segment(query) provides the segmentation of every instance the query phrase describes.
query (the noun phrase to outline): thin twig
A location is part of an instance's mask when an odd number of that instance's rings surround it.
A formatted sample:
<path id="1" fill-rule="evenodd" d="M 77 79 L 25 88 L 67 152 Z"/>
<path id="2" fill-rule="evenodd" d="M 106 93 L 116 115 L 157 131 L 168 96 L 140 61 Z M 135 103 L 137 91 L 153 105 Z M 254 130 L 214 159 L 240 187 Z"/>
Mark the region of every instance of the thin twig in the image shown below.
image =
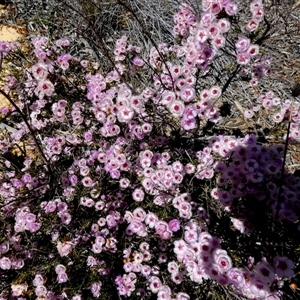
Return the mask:
<path id="1" fill-rule="evenodd" d="M 0 93 L 5 97 L 16 110 L 19 113 L 27 127 L 30 132 L 31 135 L 37 148 L 43 159 L 48 168 L 48 171 L 51 172 L 51 168 L 50 164 L 45 155 L 39 143 L 36 138 L 35 134 L 26 117 L 21 110 L 15 103 L 8 94 L 3 91 L 0 88 Z"/>

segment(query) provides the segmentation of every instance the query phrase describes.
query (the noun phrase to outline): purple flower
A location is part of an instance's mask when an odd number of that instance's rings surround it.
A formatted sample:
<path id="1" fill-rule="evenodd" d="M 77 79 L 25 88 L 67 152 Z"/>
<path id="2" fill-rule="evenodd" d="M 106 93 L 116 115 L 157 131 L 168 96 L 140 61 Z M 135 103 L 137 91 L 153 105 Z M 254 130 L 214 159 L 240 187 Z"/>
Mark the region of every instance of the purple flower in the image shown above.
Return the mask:
<path id="1" fill-rule="evenodd" d="M 3 254 L 7 253 L 9 250 L 9 243 L 10 242 L 6 241 L 0 244 L 0 252 Z"/>
<path id="2" fill-rule="evenodd" d="M 63 283 L 67 281 L 68 279 L 68 277 L 66 273 L 59 273 L 57 276 L 57 282 L 59 283 Z"/>
<path id="3" fill-rule="evenodd" d="M 93 283 L 91 287 L 91 291 L 94 297 L 97 298 L 101 295 L 100 294 L 102 284 L 100 281 L 98 282 Z"/>
<path id="4" fill-rule="evenodd" d="M 41 63 L 39 63 L 31 67 L 32 75 L 33 75 L 35 79 L 40 80 L 45 80 L 47 78 L 48 72 L 46 67 L 47 66 Z"/>
<path id="5" fill-rule="evenodd" d="M 275 269 L 275 273 L 277 274 L 279 278 L 290 277 L 292 277 L 294 274 L 294 263 L 286 257 L 276 256 L 273 260 L 273 265 Z"/>
<path id="6" fill-rule="evenodd" d="M 22 295 L 22 293 L 27 291 L 28 285 L 26 284 L 12 284 L 11 287 L 12 291 L 12 295 L 13 297 L 17 297 Z M 18 299 L 20 299 L 19 297 Z"/>
<path id="7" fill-rule="evenodd" d="M 5 270 L 9 270 L 11 267 L 11 260 L 7 257 L 2 257 L 0 260 L 0 269 Z"/>
<path id="8" fill-rule="evenodd" d="M 180 221 L 176 219 L 172 219 L 168 224 L 169 228 L 172 232 L 176 232 L 180 230 Z"/>
<path id="9" fill-rule="evenodd" d="M 82 181 L 84 187 L 92 187 L 93 185 L 93 180 L 89 177 L 87 176 L 83 178 Z"/>
<path id="10" fill-rule="evenodd" d="M 41 274 L 36 274 L 34 279 L 33 281 L 33 285 L 35 286 L 39 286 L 43 284 L 44 282 L 44 280 Z"/>
<path id="11" fill-rule="evenodd" d="M 48 96 L 52 96 L 52 95 L 54 92 L 54 85 L 48 80 L 40 80 L 36 89 L 35 88 L 35 93 L 41 100 L 45 95 Z"/>
<path id="12" fill-rule="evenodd" d="M 138 57 L 134 57 L 133 62 L 133 63 L 135 66 L 139 66 L 139 67 L 144 65 L 144 61 L 140 58 Z"/>
<path id="13" fill-rule="evenodd" d="M 58 242 L 57 247 L 57 249 L 61 257 L 66 256 L 71 252 L 73 247 L 72 248 L 72 243 L 68 242 L 63 242 L 65 243 Z"/>

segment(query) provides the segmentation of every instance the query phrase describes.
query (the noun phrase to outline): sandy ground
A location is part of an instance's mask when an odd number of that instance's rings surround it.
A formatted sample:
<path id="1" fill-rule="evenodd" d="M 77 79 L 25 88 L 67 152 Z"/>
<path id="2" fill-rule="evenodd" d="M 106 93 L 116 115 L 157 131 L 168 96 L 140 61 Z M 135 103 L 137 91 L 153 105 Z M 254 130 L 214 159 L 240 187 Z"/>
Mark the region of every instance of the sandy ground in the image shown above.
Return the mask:
<path id="1" fill-rule="evenodd" d="M 17 30 L 11 27 L 3 25 L 0 25 L 0 41 L 8 41 L 6 42 L 16 41 L 20 36 L 20 35 L 17 31 Z M 1 94 L 0 96 L 0 108 L 7 105 L 8 103 L 8 102 Z M 0 82 L 3 76 L 3 71 L 2 74 L 0 72 Z M 0 5 L 0 14 L 3 13 L 3 8 L 2 10 Z"/>

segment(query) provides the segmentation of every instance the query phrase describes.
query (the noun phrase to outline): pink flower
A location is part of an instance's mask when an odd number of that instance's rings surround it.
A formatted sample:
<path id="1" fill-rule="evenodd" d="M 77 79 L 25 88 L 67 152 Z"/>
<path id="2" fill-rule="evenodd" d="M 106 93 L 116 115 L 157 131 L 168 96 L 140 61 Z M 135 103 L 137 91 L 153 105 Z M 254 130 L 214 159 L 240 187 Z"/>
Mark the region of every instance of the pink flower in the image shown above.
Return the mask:
<path id="1" fill-rule="evenodd" d="M 197 242 L 198 236 L 197 232 L 195 230 L 187 229 L 189 230 L 185 230 L 184 234 L 184 238 L 187 243 L 189 244 L 193 244 Z"/>
<path id="2" fill-rule="evenodd" d="M 260 46 L 251 44 L 247 50 L 247 51 L 249 54 L 251 58 L 257 56 L 259 53 L 259 47 Z"/>
<path id="3" fill-rule="evenodd" d="M 219 249 L 215 250 L 213 254 L 214 260 L 218 266 L 221 271 L 224 272 L 228 271 L 232 267 L 232 263 L 230 258 L 225 250 L 224 250 Z"/>
<path id="4" fill-rule="evenodd" d="M 123 122 L 127 123 L 132 119 L 134 115 L 134 111 L 131 107 L 127 106 L 122 106 L 124 107 L 118 107 L 117 117 L 119 121 L 119 122 Z"/>
<path id="5" fill-rule="evenodd" d="M 94 183 L 92 179 L 89 177 L 87 176 L 82 179 L 82 183 L 84 187 L 92 187 Z"/>
<path id="6" fill-rule="evenodd" d="M 38 285 L 37 287 L 36 285 L 35 292 L 36 296 L 40 297 L 42 296 L 46 296 L 47 292 L 47 290 L 45 286 L 43 285 Z"/>
<path id="7" fill-rule="evenodd" d="M 129 187 L 130 184 L 130 180 L 127 178 L 121 178 L 119 182 L 120 186 L 121 189 L 125 189 Z"/>
<path id="8" fill-rule="evenodd" d="M 208 29 L 209 38 L 212 39 L 216 37 L 219 33 L 219 29 L 217 24 L 215 23 L 213 23 L 213 25 L 212 23 Z"/>
<path id="9" fill-rule="evenodd" d="M 275 272 L 279 278 L 290 277 L 292 277 L 294 274 L 294 263 L 286 257 L 276 256 L 273 260 L 273 265 L 275 269 Z"/>
<path id="10" fill-rule="evenodd" d="M 172 233 L 169 229 L 168 224 L 164 221 L 158 221 L 155 226 L 155 230 L 157 234 L 159 234 L 162 239 L 169 239 L 171 237 Z"/>
<path id="11" fill-rule="evenodd" d="M 73 244 L 70 242 L 63 242 L 65 243 L 58 242 L 57 247 L 57 249 L 61 257 L 66 256 L 71 252 L 73 248 Z"/>
<path id="12" fill-rule="evenodd" d="M 227 276 L 229 280 L 229 284 L 230 283 L 236 286 L 243 286 L 245 282 L 244 274 L 243 273 L 241 269 L 235 268 L 233 268 L 229 270 L 228 269 Z"/>
<path id="13" fill-rule="evenodd" d="M 183 240 L 176 240 L 174 243 L 174 252 L 178 255 L 183 255 L 184 253 L 188 248 L 188 247 L 185 241 Z"/>
<path id="14" fill-rule="evenodd" d="M 65 273 L 66 271 L 66 267 L 64 265 L 60 264 L 58 264 L 55 268 L 56 275 L 57 274 Z"/>
<path id="15" fill-rule="evenodd" d="M 195 97 L 195 89 L 192 87 L 188 85 L 185 85 L 185 86 L 181 88 L 180 93 L 181 98 L 184 102 L 188 102 L 192 101 Z"/>
<path id="16" fill-rule="evenodd" d="M 38 222 L 35 222 L 27 224 L 27 226 L 26 226 L 29 231 L 31 232 L 35 232 L 39 230 L 42 224 Z"/>
<path id="17" fill-rule="evenodd" d="M 36 286 L 42 285 L 44 282 L 44 280 L 41 274 L 36 274 L 34 279 L 33 281 L 33 285 Z"/>
<path id="18" fill-rule="evenodd" d="M 137 188 L 133 191 L 132 196 L 132 198 L 136 201 L 140 202 L 141 201 L 144 199 L 145 194 L 143 190 L 139 188 Z"/>
<path id="19" fill-rule="evenodd" d="M 218 86 L 212 86 L 209 91 L 210 95 L 210 99 L 217 99 L 221 96 L 222 92 L 221 88 Z"/>
<path id="20" fill-rule="evenodd" d="M 162 283 L 160 279 L 156 276 L 151 276 L 153 277 L 150 277 L 149 281 L 150 285 L 149 283 L 149 287 L 151 291 L 151 292 L 157 294 L 160 289 L 162 285 Z"/>
<path id="21" fill-rule="evenodd" d="M 39 63 L 37 64 L 32 66 L 31 68 L 32 74 L 36 80 L 46 80 L 48 73 L 46 65 L 42 64 L 43 63 Z"/>
<path id="22" fill-rule="evenodd" d="M 133 63 L 135 66 L 139 66 L 140 67 L 144 65 L 144 63 L 143 59 L 142 59 L 139 57 L 134 57 L 133 62 Z"/>
<path id="23" fill-rule="evenodd" d="M 169 108 L 170 112 L 176 117 L 178 117 L 182 116 L 183 112 L 184 112 L 185 106 L 183 102 L 179 100 L 175 100 L 170 104 Z"/>
<path id="24" fill-rule="evenodd" d="M 267 295 L 271 294 L 270 293 L 270 289 L 269 286 L 265 283 L 264 283 L 258 279 L 254 278 L 251 281 L 250 290 L 253 294 L 254 296 L 259 298 L 260 299 L 265 299 Z"/>
<path id="25" fill-rule="evenodd" d="M 147 214 L 146 213 L 141 207 L 136 208 L 133 212 L 133 217 L 137 220 L 144 221 L 146 217 Z"/>
<path id="26" fill-rule="evenodd" d="M 157 215 L 151 212 L 149 212 L 146 217 L 145 222 L 146 226 L 147 224 L 149 228 L 154 228 L 157 222 L 158 222 L 158 218 Z"/>
<path id="27" fill-rule="evenodd" d="M 131 221 L 131 222 L 127 228 L 126 233 L 130 235 L 135 234 L 135 233 L 139 235 L 139 236 L 143 236 L 147 235 L 147 232 L 145 226 L 140 220 L 135 219 Z"/>
<path id="28" fill-rule="evenodd" d="M 220 33 L 225 33 L 229 31 L 230 27 L 230 22 L 226 19 L 220 19 L 217 24 L 218 24 L 218 26 Z"/>
<path id="29" fill-rule="evenodd" d="M 197 127 L 197 123 L 195 118 L 189 119 L 188 119 L 185 117 L 184 116 L 181 120 L 181 126 L 183 129 L 188 131 L 189 130 L 195 129 Z"/>
<path id="30" fill-rule="evenodd" d="M 225 46 L 226 38 L 225 40 L 224 36 L 220 35 L 218 35 L 214 37 L 212 41 L 212 45 L 216 48 L 219 49 L 217 48 L 221 48 Z"/>
<path id="31" fill-rule="evenodd" d="M 12 296 L 15 297 L 21 296 L 23 293 L 27 291 L 28 285 L 26 284 L 12 284 L 11 286 L 12 292 Z"/>
<path id="32" fill-rule="evenodd" d="M 0 269 L 5 270 L 9 270 L 11 267 L 11 260 L 7 257 L 2 257 L 0 260 Z"/>
<path id="33" fill-rule="evenodd" d="M 81 197 L 80 200 L 80 204 L 84 206 L 89 207 L 89 208 L 94 206 L 95 204 L 94 200 L 90 199 L 92 198 L 85 197 Z"/>
<path id="34" fill-rule="evenodd" d="M 251 42 L 250 39 L 244 36 L 243 36 L 239 38 L 235 45 L 236 49 L 239 53 L 245 52 L 247 51 L 249 47 Z"/>
<path id="35" fill-rule="evenodd" d="M 245 226 L 245 221 L 241 219 L 233 218 L 231 218 L 231 220 L 233 224 L 234 227 L 242 233 L 245 233 L 246 234 L 250 232 L 249 228 L 247 228 L 246 224 Z"/>
<path id="36" fill-rule="evenodd" d="M 174 261 L 172 261 L 168 263 L 168 271 L 171 273 L 175 273 L 173 272 L 177 273 L 179 271 L 179 267 L 177 263 Z"/>
<path id="37" fill-rule="evenodd" d="M 180 230 L 180 221 L 176 219 L 172 219 L 168 224 L 169 228 L 172 232 L 176 232 Z"/>
<path id="38" fill-rule="evenodd" d="M 6 241 L 0 244 L 0 250 L 1 254 L 4 254 L 9 251 L 9 243 L 10 242 Z"/>
<path id="39" fill-rule="evenodd" d="M 68 279 L 68 277 L 66 273 L 59 273 L 57 276 L 57 282 L 59 283 L 63 283 L 67 281 Z"/>
<path id="40" fill-rule="evenodd" d="M 253 32 L 254 31 L 258 28 L 259 24 L 260 23 L 256 20 L 253 19 L 251 20 L 247 23 L 246 28 L 249 32 Z"/>
<path id="41" fill-rule="evenodd" d="M 0 41 L 0 52 L 8 53 L 11 49 L 10 45 L 9 43 L 4 41 Z"/>
<path id="42" fill-rule="evenodd" d="M 274 270 L 272 266 L 264 260 L 260 262 L 255 266 L 254 271 L 256 273 L 257 277 L 260 281 L 268 284 L 273 282 L 275 278 Z"/>
<path id="43" fill-rule="evenodd" d="M 38 85 L 35 90 L 35 94 L 41 99 L 46 95 L 47 96 L 52 96 L 52 93 L 53 95 L 55 88 L 54 90 L 54 85 L 48 80 L 40 80 L 38 83 Z"/>
<path id="44" fill-rule="evenodd" d="M 237 4 L 234 2 L 231 1 L 227 3 L 225 7 L 225 12 L 230 16 L 231 16 L 237 13 L 238 8 Z"/>
<path id="45" fill-rule="evenodd" d="M 190 219 L 192 215 L 191 207 L 190 203 L 186 202 L 187 201 L 184 201 L 180 202 L 178 207 L 179 213 L 179 215 L 181 218 Z"/>
<path id="46" fill-rule="evenodd" d="M 120 175 L 121 175 L 119 170 L 117 169 L 111 169 L 109 173 L 112 179 L 119 179 Z"/>
<path id="47" fill-rule="evenodd" d="M 190 300 L 190 298 L 188 294 L 181 292 L 179 292 L 176 297 L 176 300 Z"/>

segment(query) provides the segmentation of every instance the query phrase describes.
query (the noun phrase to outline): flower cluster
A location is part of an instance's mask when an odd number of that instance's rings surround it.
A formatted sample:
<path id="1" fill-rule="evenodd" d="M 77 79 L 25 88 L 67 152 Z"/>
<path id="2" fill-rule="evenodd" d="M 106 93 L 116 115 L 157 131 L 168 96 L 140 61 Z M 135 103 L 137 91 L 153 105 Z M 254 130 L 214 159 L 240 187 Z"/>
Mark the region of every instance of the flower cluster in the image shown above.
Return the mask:
<path id="1" fill-rule="evenodd" d="M 1 135 L 0 213 L 3 224 L 0 239 L 0 268 L 6 285 L 0 284 L 0 299 L 31 299 L 33 294 L 39 299 L 79 299 L 131 297 L 165 300 L 207 299 L 207 286 L 212 290 L 217 286 L 251 299 L 278 299 L 284 288 L 281 283 L 294 276 L 296 267 L 290 258 L 291 253 L 277 244 L 267 242 L 250 257 L 251 250 L 247 241 L 263 241 L 274 229 L 274 221 L 294 228 L 284 233 L 289 241 L 296 244 L 293 232 L 300 215 L 299 204 L 300 181 L 298 177 L 283 171 L 284 146 L 278 145 L 261 145 L 253 133 L 238 137 L 209 133 L 209 127 L 217 128 L 221 117 L 219 110 L 223 92 L 222 81 L 205 81 L 207 77 L 214 77 L 218 58 L 226 53 L 228 61 L 234 65 L 242 77 L 251 73 L 250 85 L 258 84 L 270 71 L 270 59 L 260 57 L 260 50 L 253 37 L 264 15 L 261 0 L 251 2 L 252 21 L 244 28 L 237 30 L 234 15 L 238 14 L 238 5 L 232 0 L 202 0 L 202 14 L 197 15 L 189 5 L 183 3 L 174 18 L 174 44 L 158 43 L 145 54 L 125 36 L 117 40 L 113 52 L 112 69 L 101 73 L 93 68 L 89 57 L 76 57 L 67 38 L 51 42 L 47 37 L 34 37 L 32 41 L 34 57 L 28 60 L 29 66 L 23 69 L 25 76 L 9 76 L 4 91 L 14 96 L 15 106 L 0 109 L 2 119 L 16 125 L 14 131 Z M 299 140 L 299 107 L 288 100 L 283 102 L 269 91 L 254 101 L 244 115 L 249 119 L 267 109 L 275 123 L 288 122 L 291 115 L 291 141 Z M 7 61 L 16 49 L 16 45 L 0 42 L 1 56 Z M 206 286 L 201 297 L 197 285 Z M 235 32 L 244 32 L 239 37 Z M 299 258 L 294 253 L 292 260 Z"/>

